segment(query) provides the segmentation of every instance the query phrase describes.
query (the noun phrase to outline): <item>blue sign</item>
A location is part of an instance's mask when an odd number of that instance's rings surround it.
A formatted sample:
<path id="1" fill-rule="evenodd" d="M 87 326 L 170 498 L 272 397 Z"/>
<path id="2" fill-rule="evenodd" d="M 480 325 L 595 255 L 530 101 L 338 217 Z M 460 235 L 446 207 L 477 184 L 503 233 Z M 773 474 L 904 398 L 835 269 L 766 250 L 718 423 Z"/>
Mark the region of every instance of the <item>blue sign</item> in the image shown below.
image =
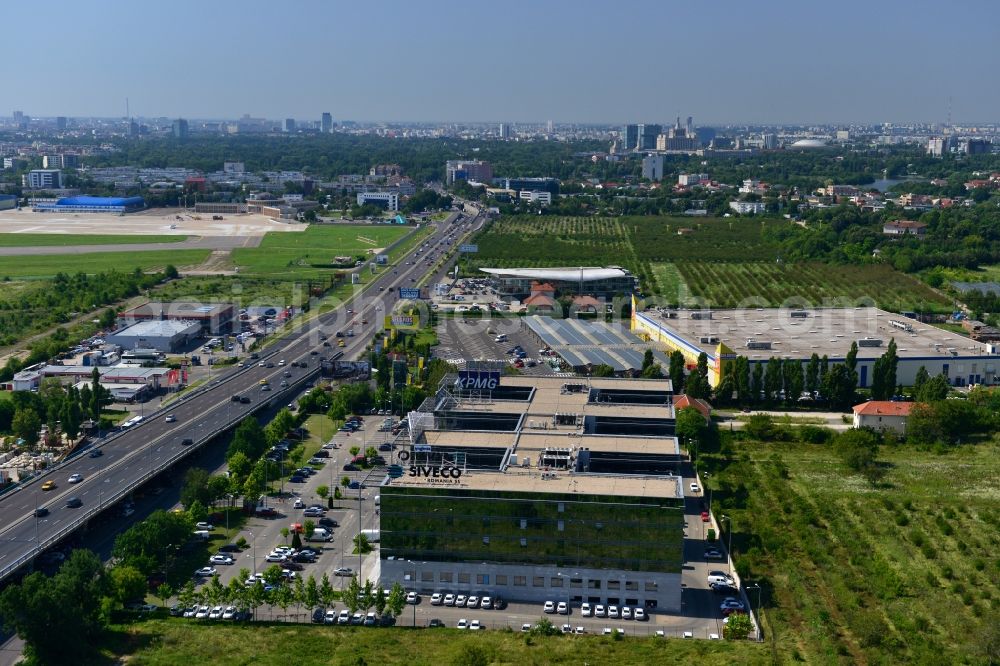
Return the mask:
<path id="1" fill-rule="evenodd" d="M 478 244 L 463 244 L 459 246 L 459 253 L 478 253 Z"/>
<path id="2" fill-rule="evenodd" d="M 399 287 L 399 296 L 401 299 L 416 300 L 420 299 L 421 293 L 420 288 L 415 288 Z"/>
<path id="3" fill-rule="evenodd" d="M 461 389 L 470 390 L 493 390 L 499 387 L 501 372 L 497 371 L 469 371 L 459 371 L 456 386 Z"/>

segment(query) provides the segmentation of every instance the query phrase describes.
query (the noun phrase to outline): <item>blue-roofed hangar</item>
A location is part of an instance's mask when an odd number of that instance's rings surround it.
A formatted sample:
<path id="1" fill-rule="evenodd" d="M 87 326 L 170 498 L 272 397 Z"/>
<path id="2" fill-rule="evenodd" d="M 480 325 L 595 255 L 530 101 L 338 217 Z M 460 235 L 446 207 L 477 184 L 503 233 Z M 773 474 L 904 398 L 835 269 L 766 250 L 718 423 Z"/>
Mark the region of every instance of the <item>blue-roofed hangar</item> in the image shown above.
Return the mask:
<path id="1" fill-rule="evenodd" d="M 37 212 L 87 212 L 124 214 L 145 209 L 145 203 L 143 197 L 108 197 L 74 196 L 61 198 L 54 202 L 36 203 L 32 209 Z"/>

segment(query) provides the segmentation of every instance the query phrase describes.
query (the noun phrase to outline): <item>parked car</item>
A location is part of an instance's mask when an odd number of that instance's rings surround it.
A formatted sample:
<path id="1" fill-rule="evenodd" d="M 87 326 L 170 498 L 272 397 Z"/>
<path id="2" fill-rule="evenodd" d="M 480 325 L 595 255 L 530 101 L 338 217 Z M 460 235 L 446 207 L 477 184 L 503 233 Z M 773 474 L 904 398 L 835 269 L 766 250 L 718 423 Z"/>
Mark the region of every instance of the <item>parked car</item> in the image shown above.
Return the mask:
<path id="1" fill-rule="evenodd" d="M 696 494 L 701 492 L 700 486 L 696 483 L 692 482 L 689 487 L 691 493 Z"/>
<path id="2" fill-rule="evenodd" d="M 210 563 L 220 565 L 231 565 L 234 563 L 234 559 L 227 555 L 222 554 L 213 555 L 210 559 Z"/>
<path id="3" fill-rule="evenodd" d="M 543 607 L 544 613 L 551 614 L 555 613 L 556 608 L 554 601 L 545 601 Z"/>
<path id="4" fill-rule="evenodd" d="M 723 553 L 715 548 L 707 548 L 704 552 L 705 559 L 710 560 L 720 560 L 724 559 Z"/>
<path id="5" fill-rule="evenodd" d="M 437 606 L 442 605 L 443 601 L 443 595 L 440 593 L 433 593 L 430 600 L 431 605 Z"/>
<path id="6" fill-rule="evenodd" d="M 341 576 L 350 577 L 354 575 L 354 573 L 352 569 L 348 567 L 339 567 L 334 570 L 334 576 Z"/>
<path id="7" fill-rule="evenodd" d="M 197 577 L 210 577 L 216 575 L 217 571 L 214 567 L 210 566 L 206 566 L 200 568 L 196 570 L 194 575 Z"/>
<path id="8" fill-rule="evenodd" d="M 600 604 L 596 604 L 594 611 L 594 617 L 607 617 L 606 607 Z"/>

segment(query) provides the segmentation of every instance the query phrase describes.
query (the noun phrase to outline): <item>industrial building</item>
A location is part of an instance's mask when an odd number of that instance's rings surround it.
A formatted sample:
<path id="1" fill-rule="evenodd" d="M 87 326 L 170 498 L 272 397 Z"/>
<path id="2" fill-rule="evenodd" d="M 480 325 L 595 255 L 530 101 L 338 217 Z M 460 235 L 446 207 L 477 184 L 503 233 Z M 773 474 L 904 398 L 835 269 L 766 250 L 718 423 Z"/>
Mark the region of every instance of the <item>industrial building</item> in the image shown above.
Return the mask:
<path id="1" fill-rule="evenodd" d="M 388 211 L 399 211 L 399 192 L 359 192 L 357 195 L 357 205 L 362 206 L 368 203 L 373 203 L 384 205 Z"/>
<path id="2" fill-rule="evenodd" d="M 0 195 L 0 210 L 14 209 L 17 205 L 17 196 L 13 195 Z"/>
<path id="3" fill-rule="evenodd" d="M 161 320 L 191 322 L 199 323 L 202 333 L 216 335 L 232 332 L 236 317 L 236 307 L 230 303 L 202 303 L 181 301 L 179 302 L 150 302 L 123 312 L 118 317 L 118 327 L 130 326 L 140 322 Z"/>
<path id="4" fill-rule="evenodd" d="M 633 334 L 622 324 L 571 318 L 562 319 L 540 316 L 525 316 L 521 321 L 537 338 L 539 344 L 549 348 L 576 372 L 587 374 L 597 365 L 608 365 L 618 373 L 637 373 L 641 371 L 646 350 L 651 348 L 649 344 Z M 654 359 L 665 372 L 669 367 L 669 359 L 659 348 L 653 348 Z"/>
<path id="5" fill-rule="evenodd" d="M 197 337 L 202 334 L 202 325 L 196 321 L 168 320 L 151 320 L 140 322 L 117 331 L 105 337 L 106 343 L 117 345 L 126 350 L 137 348 L 152 349 L 166 353 L 171 353 L 180 351 L 186 347 Z"/>
<path id="6" fill-rule="evenodd" d="M 145 200 L 141 197 L 108 197 L 75 196 L 61 198 L 53 203 L 45 202 L 34 203 L 33 210 L 37 212 L 96 213 L 105 213 L 122 214 L 139 211 L 145 209 Z"/>
<path id="7" fill-rule="evenodd" d="M 610 298 L 615 296 L 632 294 L 638 288 L 638 279 L 625 269 L 613 266 L 604 268 L 596 267 L 562 268 L 480 268 L 483 272 L 491 275 L 499 294 L 506 298 L 522 299 L 532 294 L 532 283 L 546 283 L 554 288 L 556 293 L 588 294 L 593 296 Z"/>
<path id="8" fill-rule="evenodd" d="M 548 599 L 633 606 L 679 612 L 683 558 L 684 494 L 678 468 L 682 457 L 674 430 L 671 383 L 667 380 L 569 379 L 554 377 L 509 377 L 487 370 L 469 370 L 445 378 L 437 394 L 409 415 L 411 447 L 400 456 L 410 473 L 387 477 L 380 490 L 380 582 L 386 586 L 398 582 L 421 593 L 445 592 L 497 596 L 514 601 L 539 602 Z"/>
<path id="9" fill-rule="evenodd" d="M 854 341 L 858 343 L 857 370 L 860 388 L 871 386 L 874 362 L 885 352 L 890 340 L 895 338 L 898 358 L 897 381 L 904 386 L 912 385 L 918 370 L 923 366 L 931 375 L 944 374 L 953 386 L 1000 383 L 1000 357 L 996 343 L 978 342 L 905 316 L 870 307 L 801 309 L 671 310 L 653 308 L 641 311 L 633 305 L 632 331 L 642 339 L 661 344 L 669 350 L 681 350 L 688 365 L 696 364 L 698 355 L 703 352 L 708 356 L 709 382 L 715 386 L 724 372 L 724 365 L 738 356 L 747 356 L 752 369 L 754 364 L 766 364 L 769 358 L 809 360 L 812 355 L 826 356 L 831 363 L 844 361 Z"/>
<path id="10" fill-rule="evenodd" d="M 473 181 L 488 184 L 492 182 L 493 176 L 492 168 L 489 162 L 477 160 L 450 160 L 446 162 L 446 184 L 452 185 L 459 180 Z"/>
<path id="11" fill-rule="evenodd" d="M 33 169 L 23 176 L 23 186 L 32 189 L 62 189 L 62 172 L 58 169 Z"/>

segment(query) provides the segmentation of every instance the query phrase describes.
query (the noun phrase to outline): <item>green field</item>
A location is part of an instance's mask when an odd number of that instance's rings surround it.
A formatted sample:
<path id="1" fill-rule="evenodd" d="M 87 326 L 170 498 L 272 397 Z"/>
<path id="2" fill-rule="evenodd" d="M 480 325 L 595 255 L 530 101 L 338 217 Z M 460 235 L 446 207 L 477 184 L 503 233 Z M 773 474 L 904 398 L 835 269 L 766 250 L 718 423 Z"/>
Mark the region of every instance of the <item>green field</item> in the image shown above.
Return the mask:
<path id="1" fill-rule="evenodd" d="M 828 446 L 785 443 L 733 442 L 727 454 L 703 455 L 701 468 L 711 470 L 715 512 L 731 516 L 734 530 L 733 550 L 744 581 L 761 581 L 765 631 L 779 660 L 847 664 L 870 663 L 986 664 L 984 650 L 991 644 L 995 660 L 1000 641 L 996 616 L 1000 603 L 1000 443 L 992 441 L 941 452 L 922 451 L 906 446 L 884 448 L 880 456 L 890 465 L 888 475 L 877 489 L 847 469 Z"/>
<path id="2" fill-rule="evenodd" d="M 112 269 L 126 271 L 138 268 L 145 271 L 161 268 L 169 264 L 179 268 L 201 264 L 209 256 L 210 250 L 156 250 L 151 251 L 123 253 L 103 252 L 80 254 L 14 256 L 0 258 L 0 278 L 42 278 L 51 277 L 60 272 L 71 274 L 79 272 L 91 274 Z"/>
<path id="3" fill-rule="evenodd" d="M 791 305 L 811 305 L 852 306 L 874 301 L 881 308 L 896 311 L 905 310 L 949 312 L 952 303 L 922 282 L 883 264 L 861 266 L 814 263 L 786 264 L 756 262 L 736 263 L 721 263 L 690 261 L 678 261 L 676 266 L 692 295 L 699 297 L 712 307 L 776 307 L 787 303 Z M 661 290 L 662 294 L 672 296 L 676 291 Z"/>
<path id="4" fill-rule="evenodd" d="M 286 664 L 298 666 L 401 664 L 412 666 L 477 666 L 511 664 L 521 666 L 630 664 L 680 664 L 704 666 L 736 664 L 749 665 L 771 663 L 769 652 L 759 644 L 653 638 L 627 638 L 615 641 L 609 637 L 589 636 L 528 637 L 517 632 L 489 631 L 472 633 L 453 629 L 426 629 L 267 625 L 237 626 L 176 619 L 140 621 L 120 628 L 106 644 L 105 653 L 109 658 L 129 657 L 121 662 L 137 666 L 186 666 L 202 664 L 243 666 L 253 664 Z"/>
<path id="5" fill-rule="evenodd" d="M 712 307 L 736 307 L 742 304 L 777 306 L 792 298 L 816 306 L 839 299 L 852 305 L 868 297 L 885 309 L 949 312 L 951 302 L 914 278 L 884 265 L 830 265 L 818 263 L 781 264 L 777 245 L 768 232 L 791 223 L 781 220 L 753 220 L 716 218 L 636 217 L 611 218 L 514 216 L 499 219 L 475 238 L 480 252 L 469 259 L 467 273 L 484 266 L 518 267 L 539 266 L 624 266 L 640 277 L 645 294 L 661 295 L 673 303 L 689 303 L 688 296 L 703 300 Z"/>
<path id="6" fill-rule="evenodd" d="M 86 245 L 119 244 L 172 243 L 185 241 L 189 237 L 182 235 L 97 235 L 73 234 L 29 234 L 1 233 L 0 238 L 0 247 L 72 246 Z"/>
<path id="7" fill-rule="evenodd" d="M 350 256 L 367 253 L 371 249 L 386 247 L 413 230 L 413 227 L 385 225 L 381 226 L 363 225 L 312 225 L 300 233 L 267 233 L 258 248 L 239 248 L 232 251 L 232 261 L 242 274 L 279 280 L 299 280 L 330 275 L 330 269 L 313 267 L 331 264 L 335 256 Z M 374 243 L 364 242 L 361 238 L 371 239 Z"/>

